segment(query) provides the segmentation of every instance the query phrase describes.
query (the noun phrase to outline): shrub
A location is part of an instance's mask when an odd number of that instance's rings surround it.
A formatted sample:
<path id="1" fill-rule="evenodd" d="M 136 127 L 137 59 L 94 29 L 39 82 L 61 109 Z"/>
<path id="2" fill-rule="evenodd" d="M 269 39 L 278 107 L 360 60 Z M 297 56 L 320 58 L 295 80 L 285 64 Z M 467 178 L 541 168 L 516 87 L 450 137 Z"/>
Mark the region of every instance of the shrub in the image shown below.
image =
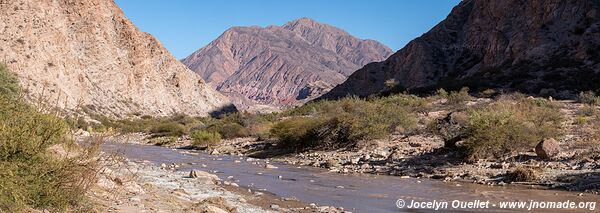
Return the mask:
<path id="1" fill-rule="evenodd" d="M 245 137 L 249 136 L 248 130 L 243 126 L 237 123 L 232 123 L 218 122 L 218 123 L 211 125 L 205 129 L 208 131 L 215 132 L 217 132 L 226 139 L 229 139 L 241 137 Z"/>
<path id="2" fill-rule="evenodd" d="M 306 117 L 296 117 L 292 118 L 286 119 L 275 124 L 271 130 L 270 134 L 277 138 L 279 143 L 280 144 L 287 147 L 303 147 L 312 146 L 316 142 L 314 136 L 312 132 L 314 128 L 315 128 L 323 123 L 323 121 L 319 119 Z"/>
<path id="3" fill-rule="evenodd" d="M 451 91 L 448 95 L 447 99 L 449 104 L 456 105 L 460 104 L 464 104 L 466 102 L 471 100 L 472 98 L 469 94 L 469 90 L 467 87 L 463 87 L 460 91 Z"/>
<path id="4" fill-rule="evenodd" d="M 580 103 L 582 103 L 590 105 L 600 105 L 600 97 L 596 96 L 596 94 L 592 91 L 585 91 L 587 92 L 582 92 L 578 95 L 578 99 Z"/>
<path id="5" fill-rule="evenodd" d="M 506 157 L 516 152 L 530 150 L 541 140 L 545 138 L 555 138 L 562 134 L 561 127 L 562 115 L 557 106 L 552 105 L 550 102 L 542 99 L 513 99 L 504 97 L 496 102 L 489 105 L 469 110 L 468 113 L 466 136 L 464 146 L 468 159 L 473 160 L 481 158 L 497 158 Z"/>
<path id="6" fill-rule="evenodd" d="M 168 123 L 163 123 L 152 127 L 150 131 L 150 133 L 151 133 L 157 136 L 181 136 L 185 134 L 186 133 L 185 129 L 183 125 L 175 122 L 166 122 Z"/>
<path id="7" fill-rule="evenodd" d="M 77 148 L 76 144 L 68 137 L 69 127 L 66 121 L 54 115 L 42 113 L 18 98 L 18 93 L 7 95 L 4 90 L 0 95 L 0 212 L 18 212 L 28 207 L 40 209 L 48 209 L 54 211 L 64 211 L 68 208 L 73 209 L 84 200 L 87 189 L 95 182 L 96 162 L 90 159 L 94 158 L 96 148 L 77 150 L 78 155 L 73 157 L 64 157 L 54 155 L 48 150 L 57 149 Z M 13 77 L 2 76 L 0 82 L 0 88 L 11 88 L 14 81 L 3 81 Z M 14 92 L 19 90 L 8 89 Z"/>
<path id="8" fill-rule="evenodd" d="M 388 97 L 368 100 L 353 97 L 332 101 L 323 101 L 310 103 L 305 106 L 293 109 L 283 114 L 302 117 L 296 117 L 276 123 L 271 134 L 285 144 L 295 144 L 299 147 L 326 148 L 333 148 L 351 145 L 361 140 L 381 139 L 395 132 L 404 132 L 413 128 L 416 122 L 412 113 L 417 109 L 424 108 L 427 102 L 419 97 L 407 95 L 397 95 Z"/>
<path id="9" fill-rule="evenodd" d="M 436 95 L 441 98 L 447 98 L 449 94 L 448 93 L 445 89 L 441 88 L 436 91 Z"/>
<path id="10" fill-rule="evenodd" d="M 14 98 L 19 95 L 21 89 L 20 88 L 18 78 L 8 70 L 4 64 L 0 64 L 0 94 L 8 98 Z"/>
<path id="11" fill-rule="evenodd" d="M 221 140 L 221 136 L 220 134 L 216 132 L 199 131 L 195 131 L 190 134 L 191 139 L 193 140 L 192 145 L 193 146 L 197 148 L 208 148 L 213 147 L 219 145 Z"/>

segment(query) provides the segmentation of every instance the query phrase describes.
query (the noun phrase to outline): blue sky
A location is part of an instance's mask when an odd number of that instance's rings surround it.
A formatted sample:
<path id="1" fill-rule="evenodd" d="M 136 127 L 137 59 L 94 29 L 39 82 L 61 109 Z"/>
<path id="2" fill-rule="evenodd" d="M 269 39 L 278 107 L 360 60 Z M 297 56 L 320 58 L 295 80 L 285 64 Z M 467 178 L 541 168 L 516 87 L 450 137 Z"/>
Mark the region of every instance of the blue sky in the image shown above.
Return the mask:
<path id="1" fill-rule="evenodd" d="M 183 58 L 215 39 L 231 26 L 257 26 L 280 25 L 297 18 L 306 17 L 341 28 L 357 37 L 365 39 L 373 39 L 383 43 L 396 51 L 413 39 L 424 33 L 447 16 L 451 9 L 461 1 L 457 0 L 314 0 L 167 0 L 115 0 L 127 16 L 143 31 L 148 32 L 156 37 L 179 59 Z"/>

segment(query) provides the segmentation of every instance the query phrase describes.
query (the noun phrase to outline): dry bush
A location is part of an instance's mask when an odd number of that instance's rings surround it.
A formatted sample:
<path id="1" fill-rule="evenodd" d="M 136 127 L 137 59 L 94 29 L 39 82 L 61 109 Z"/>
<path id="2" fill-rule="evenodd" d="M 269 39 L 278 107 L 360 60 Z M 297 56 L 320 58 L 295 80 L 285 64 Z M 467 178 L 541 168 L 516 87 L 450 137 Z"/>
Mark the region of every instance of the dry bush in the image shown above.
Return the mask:
<path id="1" fill-rule="evenodd" d="M 540 173 L 539 169 L 519 166 L 521 167 L 518 167 L 513 170 L 506 173 L 506 178 L 511 182 L 530 182 L 539 180 Z"/>
<path id="2" fill-rule="evenodd" d="M 15 212 L 26 208 L 49 209 L 55 211 L 62 211 L 79 208 L 80 204 L 84 201 L 86 192 L 95 181 L 95 175 L 97 171 L 97 163 L 94 159 L 98 150 L 98 144 L 81 147 L 74 143 L 70 135 L 70 129 L 66 122 L 55 114 L 49 114 L 53 109 L 36 109 L 20 98 L 19 90 L 10 90 L 16 93 L 0 93 L 0 211 Z M 0 79 L 11 79 L 9 72 L 0 72 Z M 6 81 L 1 81 L 0 88 L 10 88 Z"/>
<path id="3" fill-rule="evenodd" d="M 519 98 L 522 96 L 503 96 L 497 101 L 488 105 L 474 108 L 468 110 L 467 127 L 465 137 L 465 141 L 462 147 L 469 160 L 474 160 L 484 158 L 501 158 L 510 156 L 518 152 L 530 150 L 540 141 L 545 138 L 555 138 L 561 136 L 563 133 L 561 128 L 562 114 L 557 106 L 546 100 L 540 99 Z"/>

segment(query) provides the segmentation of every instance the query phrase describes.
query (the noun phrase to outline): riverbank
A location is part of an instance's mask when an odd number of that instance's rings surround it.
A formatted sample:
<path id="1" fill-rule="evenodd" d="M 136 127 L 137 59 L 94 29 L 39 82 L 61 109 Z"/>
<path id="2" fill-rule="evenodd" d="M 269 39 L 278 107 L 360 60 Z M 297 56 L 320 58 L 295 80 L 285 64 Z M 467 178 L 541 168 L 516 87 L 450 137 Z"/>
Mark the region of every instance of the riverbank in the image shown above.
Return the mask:
<path id="1" fill-rule="evenodd" d="M 463 91 L 423 98 L 406 95 L 371 100 L 345 99 L 335 102 L 319 102 L 292 109 L 280 115 L 255 115 L 235 114 L 215 120 L 206 120 L 197 126 L 200 137 L 194 138 L 184 134 L 177 137 L 167 137 L 168 143 L 158 134 L 152 132 L 126 134 L 118 137 L 127 137 L 128 143 L 153 144 L 167 147 L 189 149 L 206 148 L 207 153 L 235 155 L 262 158 L 303 166 L 322 167 L 338 173 L 363 173 L 477 183 L 489 185 L 505 185 L 509 184 L 597 193 L 600 183 L 600 140 L 600 109 L 598 105 L 523 96 L 519 94 L 507 94 L 491 98 L 473 98 Z M 367 113 L 375 113 L 379 110 L 393 110 L 399 107 L 410 113 L 390 114 L 390 118 L 378 116 L 370 117 Z M 354 112 L 364 106 L 371 110 Z M 180 119 L 182 123 L 199 123 Z M 265 128 L 271 130 L 265 135 Z M 187 125 L 193 133 L 191 125 Z"/>
<path id="2" fill-rule="evenodd" d="M 101 170 L 97 184 L 89 193 L 90 200 L 94 203 L 98 212 L 208 212 L 216 213 L 227 212 L 237 212 L 241 213 L 248 212 L 256 213 L 265 212 L 344 212 L 334 207 L 312 205 L 291 199 L 284 199 L 267 192 L 254 191 L 239 186 L 233 182 L 220 179 L 217 175 L 198 170 L 178 171 L 179 165 L 174 164 L 166 165 L 156 165 L 148 161 L 133 161 L 125 158 L 115 159 L 105 160 L 105 167 Z"/>

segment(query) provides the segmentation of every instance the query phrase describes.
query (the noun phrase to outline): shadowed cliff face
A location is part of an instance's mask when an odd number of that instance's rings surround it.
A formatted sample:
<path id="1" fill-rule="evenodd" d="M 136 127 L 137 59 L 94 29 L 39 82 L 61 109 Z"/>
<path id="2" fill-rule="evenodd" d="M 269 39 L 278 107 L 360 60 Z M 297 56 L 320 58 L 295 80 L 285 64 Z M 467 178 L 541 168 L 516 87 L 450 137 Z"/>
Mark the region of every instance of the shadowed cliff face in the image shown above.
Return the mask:
<path id="1" fill-rule="evenodd" d="M 348 80 L 334 88 L 321 98 L 337 98 L 349 95 L 365 96 L 382 92 L 406 89 L 413 91 L 428 91 L 439 88 L 454 89 L 467 86 L 474 90 L 489 88 L 495 88 L 525 92 L 531 94 L 538 94 L 541 90 L 556 92 L 555 97 L 569 98 L 579 90 L 596 90 L 600 88 L 600 35 L 600 0 L 553 0 L 549 1 L 535 0 L 531 1 L 521 0 L 496 1 L 476 0 L 465 0 L 455 7 L 445 20 L 420 37 L 414 40 L 383 62 L 369 64 L 351 75 Z M 389 88 L 390 83 L 395 84 L 395 88 Z"/>
<path id="2" fill-rule="evenodd" d="M 72 109 L 83 106 L 109 116 L 125 116 L 135 113 L 154 115 L 167 115 L 175 113 L 183 113 L 191 115 L 207 115 L 212 112 L 225 108 L 229 103 L 226 98 L 205 84 L 203 80 L 173 57 L 154 37 L 137 29 L 124 15 L 118 6 L 111 0 L 10 0 L 0 2 L 0 62 L 3 62 L 20 77 L 23 88 L 27 89 L 31 97 L 47 99 L 61 107 Z"/>
<path id="3" fill-rule="evenodd" d="M 210 85 L 232 98 L 238 107 L 245 108 L 255 104 L 265 104 L 273 106 L 290 105 L 313 98 L 315 94 L 306 95 L 307 91 L 319 91 L 323 92 L 342 82 L 354 71 L 369 62 L 385 60 L 392 53 L 390 49 L 379 43 L 371 40 L 362 40 L 354 37 L 342 30 L 329 25 L 319 23 L 307 18 L 303 18 L 288 23 L 282 26 L 256 27 L 235 27 L 228 30 L 213 42 L 197 51 L 183 60 L 184 64 L 202 76 Z M 309 89 L 315 86 L 323 86 L 319 89 Z"/>

